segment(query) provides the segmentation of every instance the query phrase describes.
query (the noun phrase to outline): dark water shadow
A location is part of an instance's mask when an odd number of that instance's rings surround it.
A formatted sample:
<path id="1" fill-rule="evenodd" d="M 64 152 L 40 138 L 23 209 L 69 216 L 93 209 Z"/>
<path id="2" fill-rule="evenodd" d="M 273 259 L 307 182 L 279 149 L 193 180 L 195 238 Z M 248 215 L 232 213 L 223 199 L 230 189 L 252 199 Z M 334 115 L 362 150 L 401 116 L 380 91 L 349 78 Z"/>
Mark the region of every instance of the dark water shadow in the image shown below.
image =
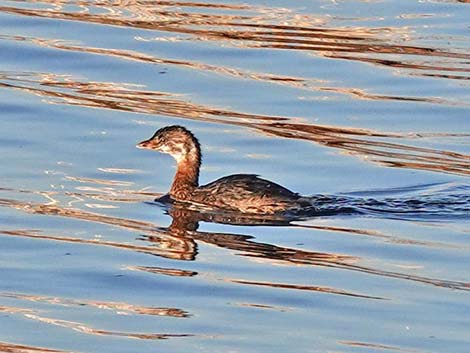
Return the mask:
<path id="1" fill-rule="evenodd" d="M 383 218 L 410 221 L 428 222 L 445 221 L 461 221 L 470 220 L 470 185 L 463 183 L 434 183 L 430 184 L 425 184 L 401 187 L 352 192 L 343 194 L 345 197 L 350 198 L 351 207 L 359 211 L 364 215 Z"/>

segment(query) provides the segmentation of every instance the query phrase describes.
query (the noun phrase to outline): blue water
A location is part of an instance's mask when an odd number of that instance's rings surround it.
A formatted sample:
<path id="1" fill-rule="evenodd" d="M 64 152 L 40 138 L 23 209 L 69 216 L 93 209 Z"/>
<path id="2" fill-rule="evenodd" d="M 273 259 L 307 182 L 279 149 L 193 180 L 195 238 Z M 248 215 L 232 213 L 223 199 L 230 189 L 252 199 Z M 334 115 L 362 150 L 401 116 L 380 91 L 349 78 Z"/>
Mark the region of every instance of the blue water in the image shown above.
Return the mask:
<path id="1" fill-rule="evenodd" d="M 470 47 L 467 3 L 456 1 L 250 1 L 242 2 L 117 1 L 109 2 L 0 1 L 0 179 L 0 266 L 0 352 L 330 352 L 468 352 L 469 338 L 469 175 Z M 152 202 L 169 190 L 176 163 L 167 155 L 135 149 L 135 144 L 165 125 L 182 124 L 197 136 L 203 148 L 202 185 L 228 174 L 255 173 L 315 200 L 319 212 L 276 221 L 177 209 Z"/>

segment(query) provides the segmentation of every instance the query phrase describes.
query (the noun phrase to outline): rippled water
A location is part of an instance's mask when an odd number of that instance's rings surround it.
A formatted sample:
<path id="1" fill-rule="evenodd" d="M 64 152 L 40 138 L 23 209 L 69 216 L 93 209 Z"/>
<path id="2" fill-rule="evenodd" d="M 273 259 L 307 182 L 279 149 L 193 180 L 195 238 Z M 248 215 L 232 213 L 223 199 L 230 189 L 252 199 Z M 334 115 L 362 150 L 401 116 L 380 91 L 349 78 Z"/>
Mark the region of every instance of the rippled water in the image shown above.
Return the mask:
<path id="1" fill-rule="evenodd" d="M 2 248 L 0 284 L 0 352 L 380 352 L 468 352 L 470 319 L 469 235 L 470 199 L 469 111 L 470 49 L 468 1 L 272 1 L 268 2 L 96 1 L 16 1 L 0 1 L 0 155 L 2 161 L 0 191 L 0 244 Z M 135 143 L 151 135 L 155 129 L 172 124 L 184 125 L 193 131 L 203 145 L 202 183 L 233 173 L 257 173 L 315 200 L 319 212 L 285 219 L 199 212 L 171 207 L 152 202 L 169 189 L 175 164 L 168 156 L 135 149 Z"/>

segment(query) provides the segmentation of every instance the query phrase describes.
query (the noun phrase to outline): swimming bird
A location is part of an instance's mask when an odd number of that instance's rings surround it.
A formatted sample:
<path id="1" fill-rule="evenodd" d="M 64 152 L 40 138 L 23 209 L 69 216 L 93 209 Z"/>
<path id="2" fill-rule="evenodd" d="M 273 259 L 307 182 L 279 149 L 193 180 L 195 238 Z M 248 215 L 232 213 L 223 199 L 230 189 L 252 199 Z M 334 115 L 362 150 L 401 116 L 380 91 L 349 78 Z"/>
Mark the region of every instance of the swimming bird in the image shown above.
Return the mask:
<path id="1" fill-rule="evenodd" d="M 308 199 L 280 185 L 252 174 L 237 174 L 223 177 L 205 185 L 199 186 L 199 176 L 202 157 L 200 144 L 196 137 L 187 129 L 182 126 L 175 125 L 158 129 L 152 137 L 137 144 L 138 148 L 153 150 L 171 155 L 177 161 L 177 170 L 170 191 L 166 196 L 173 201 L 189 204 L 194 208 L 200 207 L 202 209 L 233 211 L 248 214 L 276 214 L 290 212 L 295 212 L 306 207 L 313 207 Z"/>

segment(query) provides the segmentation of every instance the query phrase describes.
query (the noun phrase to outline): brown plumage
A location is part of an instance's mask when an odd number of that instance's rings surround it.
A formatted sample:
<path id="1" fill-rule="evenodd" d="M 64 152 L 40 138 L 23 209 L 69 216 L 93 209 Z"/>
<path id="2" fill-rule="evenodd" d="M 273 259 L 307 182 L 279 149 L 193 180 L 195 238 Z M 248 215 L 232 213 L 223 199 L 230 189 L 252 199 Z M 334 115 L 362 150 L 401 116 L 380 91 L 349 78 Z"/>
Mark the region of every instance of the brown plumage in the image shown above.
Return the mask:
<path id="1" fill-rule="evenodd" d="M 271 214 L 289 211 L 296 211 L 305 207 L 311 207 L 311 203 L 306 199 L 295 193 L 277 184 L 252 174 L 238 174 L 224 177 L 203 186 L 199 186 L 199 173 L 201 162 L 201 150 L 199 142 L 190 131 L 181 126 L 168 126 L 157 131 L 150 139 L 140 142 L 136 147 L 148 149 L 170 154 L 177 162 L 177 171 L 169 193 L 170 198 L 178 202 L 186 203 L 193 208 L 230 210 L 244 213 L 261 214 Z"/>

